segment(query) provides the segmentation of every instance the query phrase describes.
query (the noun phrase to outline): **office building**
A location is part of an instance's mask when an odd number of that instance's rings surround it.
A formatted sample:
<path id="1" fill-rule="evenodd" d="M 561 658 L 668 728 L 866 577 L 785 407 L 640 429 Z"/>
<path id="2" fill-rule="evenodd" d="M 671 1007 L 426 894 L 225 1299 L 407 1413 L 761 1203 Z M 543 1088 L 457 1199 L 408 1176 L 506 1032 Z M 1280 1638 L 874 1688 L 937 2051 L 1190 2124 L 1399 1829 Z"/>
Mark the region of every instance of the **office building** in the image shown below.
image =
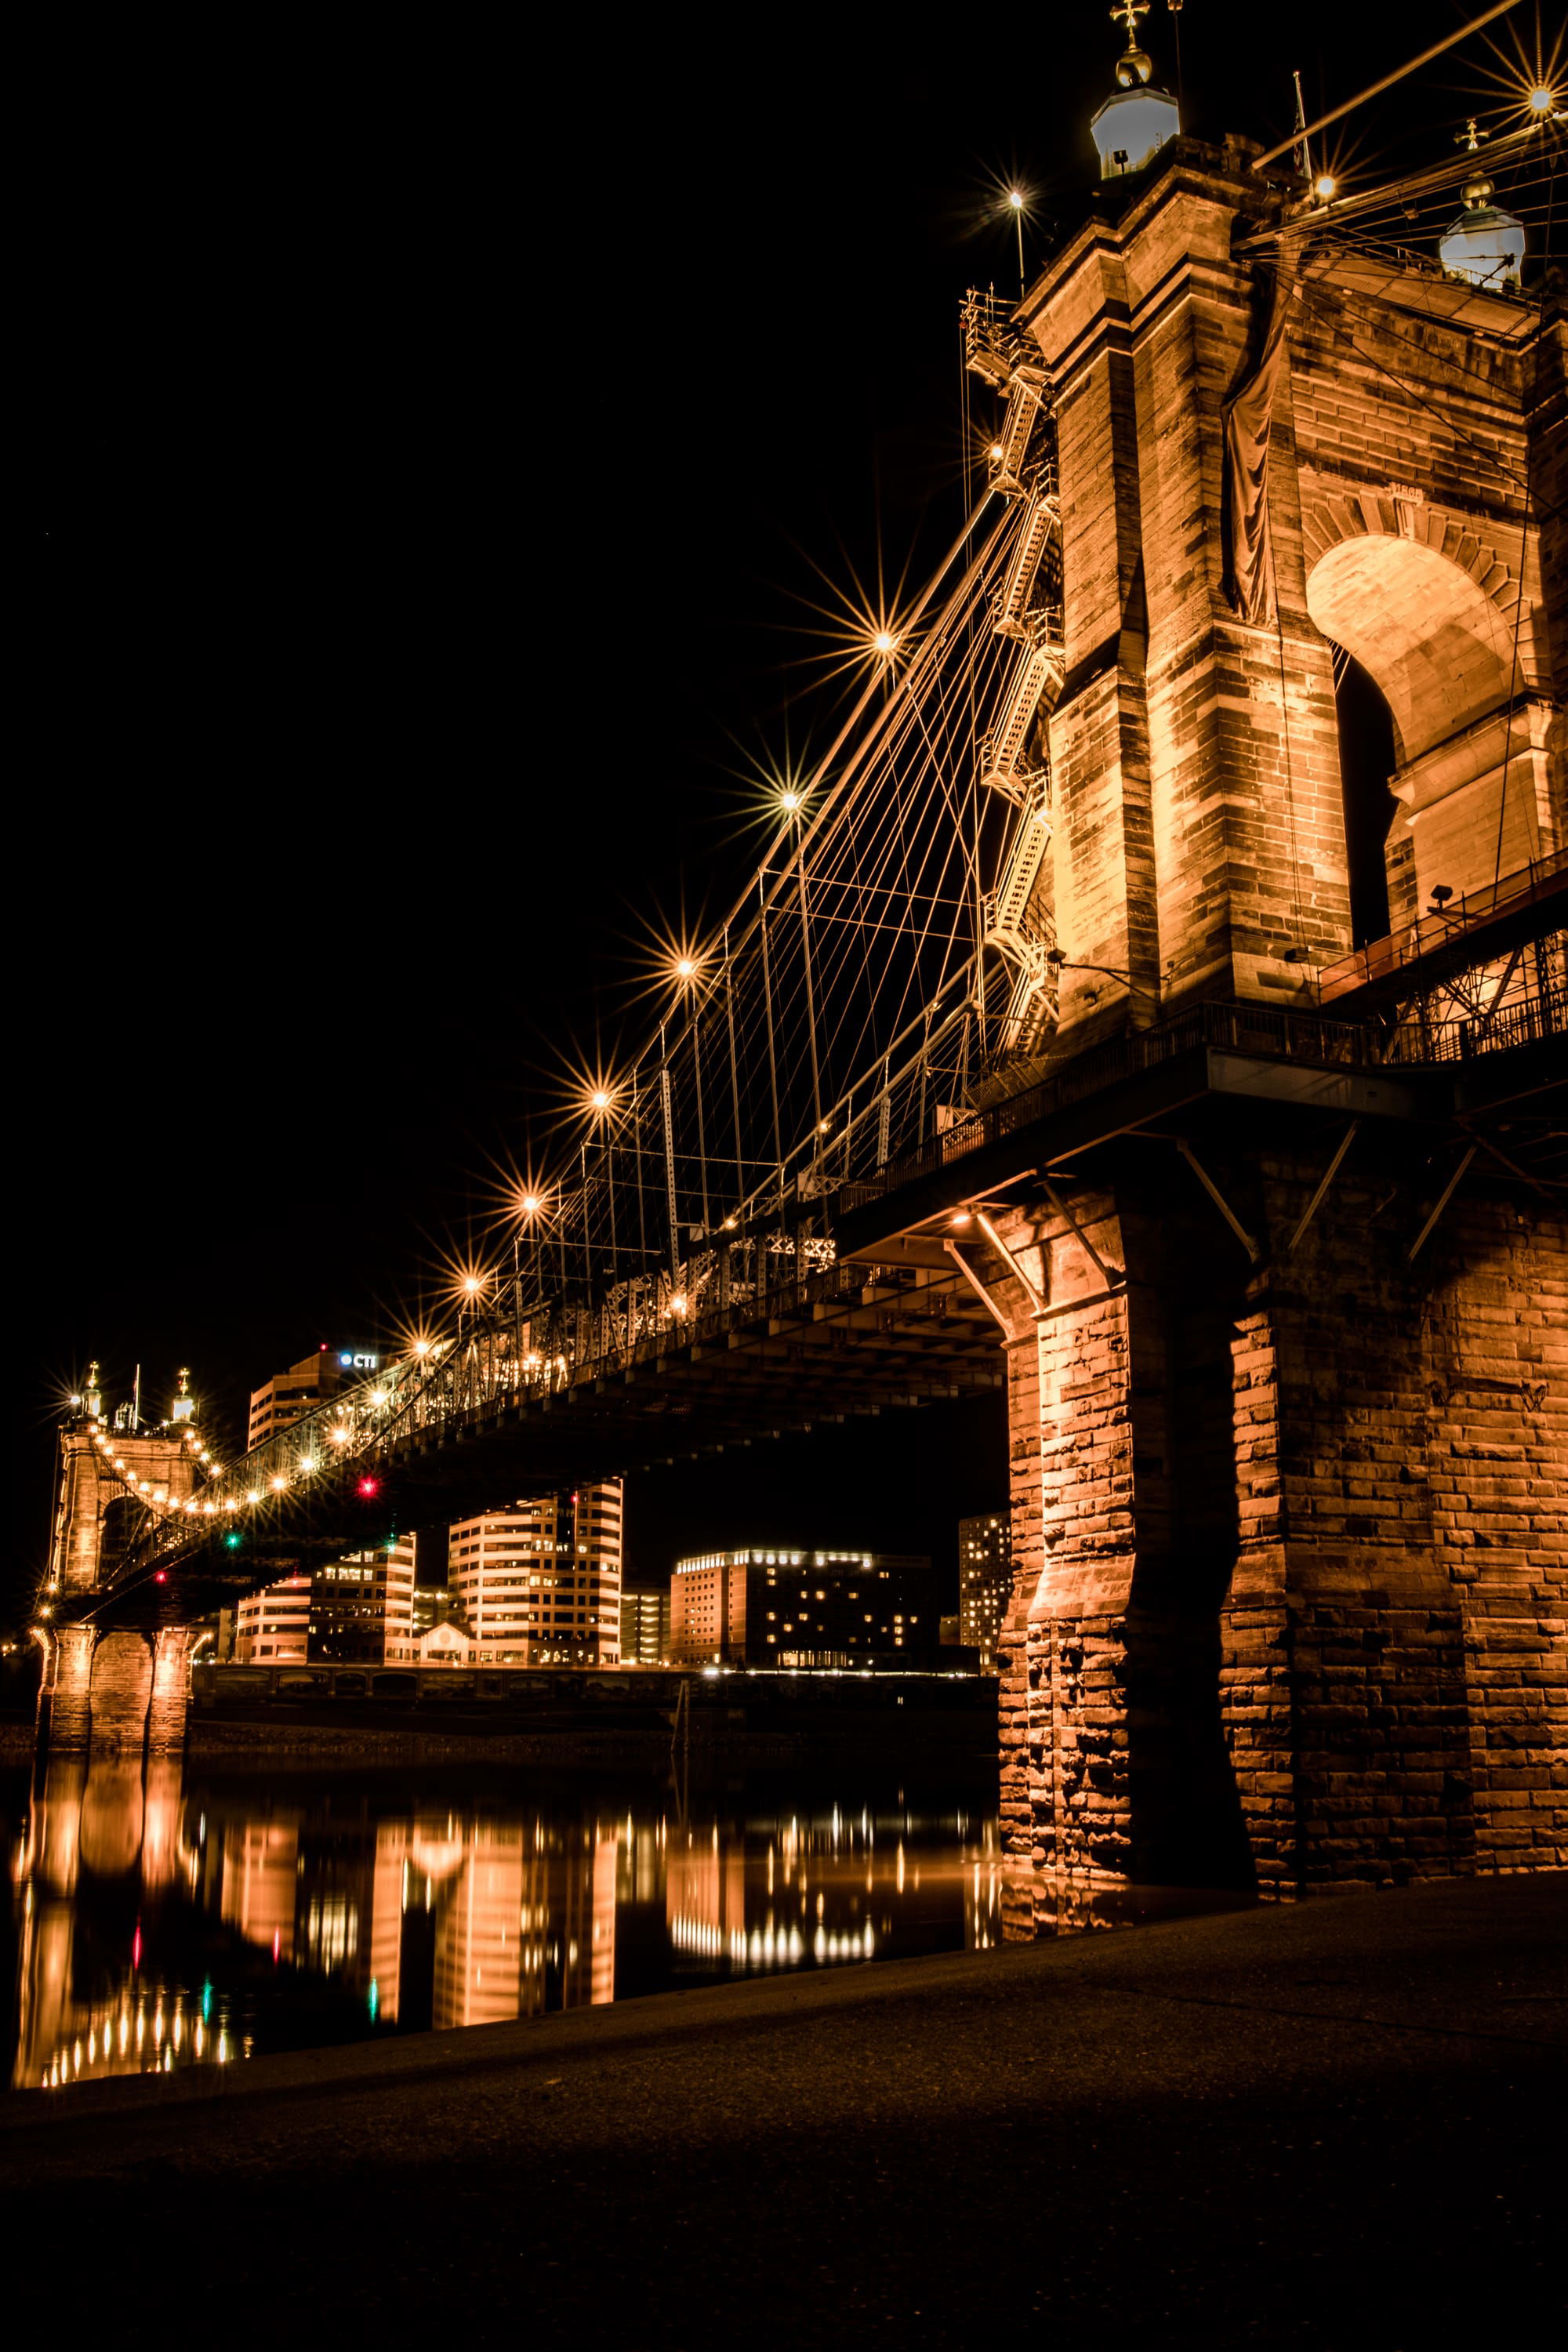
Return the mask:
<path id="1" fill-rule="evenodd" d="M 312 1579 L 307 1574 L 286 1578 L 240 1600 L 237 1606 L 233 1656 L 237 1664 L 306 1663 L 309 1653 L 309 1627 Z"/>
<path id="2" fill-rule="evenodd" d="M 571 1667 L 612 1666 L 619 1662 L 622 1525 L 622 1482 L 615 1481 L 516 1503 L 508 1509 L 456 1522 L 449 1530 L 448 1585 L 473 1639 L 475 1663 Z"/>
<path id="3" fill-rule="evenodd" d="M 995 1672 L 997 1643 L 1012 1594 L 1010 1515 L 1003 1513 L 970 1517 L 959 1522 L 959 1642 L 978 1650 L 982 1672 Z"/>
<path id="4" fill-rule="evenodd" d="M 307 1574 L 288 1578 L 240 1600 L 236 1613 L 234 1660 L 240 1664 L 317 1662 L 384 1664 L 414 1654 L 414 1549 L 412 1537 L 405 1536 L 373 1551 L 359 1551 Z"/>
<path id="5" fill-rule="evenodd" d="M 881 1670 L 935 1666 L 939 1662 L 939 1615 L 931 1562 L 927 1557 L 783 1548 L 739 1548 L 679 1562 L 671 1585 L 670 1657 L 677 1664 L 763 1667 Z"/>
<path id="6" fill-rule="evenodd" d="M 250 1395 L 247 1450 L 252 1450 L 311 1410 L 378 1370 L 382 1360 L 379 1352 L 366 1348 L 333 1349 L 322 1342 L 317 1351 L 271 1379 Z"/>
<path id="7" fill-rule="evenodd" d="M 622 1591 L 620 1605 L 620 1664 L 653 1667 L 665 1664 L 670 1657 L 670 1597 L 668 1590 L 660 1591 Z"/>

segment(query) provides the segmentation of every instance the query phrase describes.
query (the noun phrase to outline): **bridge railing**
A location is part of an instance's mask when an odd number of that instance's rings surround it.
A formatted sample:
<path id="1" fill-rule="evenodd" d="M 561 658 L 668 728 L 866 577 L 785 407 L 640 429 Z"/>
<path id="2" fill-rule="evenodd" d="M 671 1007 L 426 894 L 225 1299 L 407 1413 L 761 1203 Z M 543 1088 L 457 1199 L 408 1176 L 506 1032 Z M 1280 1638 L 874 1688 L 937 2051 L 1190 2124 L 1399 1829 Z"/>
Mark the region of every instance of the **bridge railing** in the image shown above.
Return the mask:
<path id="1" fill-rule="evenodd" d="M 1248 1003 L 1202 1003 L 1142 1030 L 1130 1031 L 1089 1049 L 1031 1087 L 948 1126 L 944 1131 L 891 1162 L 864 1192 L 867 1199 L 949 1164 L 1121 1081 L 1203 1047 L 1329 1066 L 1342 1064 L 1369 1068 L 1447 1063 L 1568 1032 L 1568 982 L 1559 956 L 1531 975 L 1518 999 L 1490 1013 L 1441 1021 L 1405 1017 L 1383 1026 L 1341 1021 L 1315 1013 Z"/>
<path id="2" fill-rule="evenodd" d="M 1439 912 L 1428 912 L 1397 932 L 1373 941 L 1322 970 L 1320 980 L 1320 999 L 1326 1003 L 1375 982 L 1390 980 L 1439 950 L 1463 941 L 1464 935 L 1560 893 L 1568 878 L 1568 849 L 1531 859 L 1514 872 L 1457 898 Z"/>

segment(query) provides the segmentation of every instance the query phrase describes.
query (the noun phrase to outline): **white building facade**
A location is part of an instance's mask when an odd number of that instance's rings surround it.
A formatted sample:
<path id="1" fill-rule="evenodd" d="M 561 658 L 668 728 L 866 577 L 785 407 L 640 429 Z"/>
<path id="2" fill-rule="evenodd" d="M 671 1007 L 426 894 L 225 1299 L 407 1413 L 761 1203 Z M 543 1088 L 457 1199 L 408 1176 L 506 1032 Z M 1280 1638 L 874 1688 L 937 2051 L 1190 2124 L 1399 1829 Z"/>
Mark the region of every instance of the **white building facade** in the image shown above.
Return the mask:
<path id="1" fill-rule="evenodd" d="M 447 1576 L 449 1588 L 472 1640 L 474 1663 L 543 1666 L 612 1666 L 619 1664 L 623 1513 L 623 1484 L 614 1481 L 513 1504 L 510 1508 L 456 1522 L 450 1529 Z"/>

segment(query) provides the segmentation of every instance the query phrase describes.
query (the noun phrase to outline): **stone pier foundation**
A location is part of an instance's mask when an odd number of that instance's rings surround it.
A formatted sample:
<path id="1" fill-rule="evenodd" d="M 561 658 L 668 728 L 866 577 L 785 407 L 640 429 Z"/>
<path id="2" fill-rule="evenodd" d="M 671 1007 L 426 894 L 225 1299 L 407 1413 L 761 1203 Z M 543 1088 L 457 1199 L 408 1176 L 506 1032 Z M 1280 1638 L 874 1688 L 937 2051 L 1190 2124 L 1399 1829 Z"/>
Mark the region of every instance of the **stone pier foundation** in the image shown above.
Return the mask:
<path id="1" fill-rule="evenodd" d="M 44 1711 L 49 1748 L 61 1752 L 86 1751 L 90 1738 L 92 1660 L 97 1639 L 96 1630 L 89 1626 L 68 1626 L 58 1629 L 53 1635 L 40 1696 L 40 1709 Z"/>
<path id="2" fill-rule="evenodd" d="M 191 1658 L 197 1637 L 195 1628 L 167 1626 L 153 1632 L 118 1630 L 103 1633 L 91 1624 L 61 1627 L 53 1637 L 40 1696 L 40 1726 L 50 1755 L 111 1750 L 156 1757 L 177 1756 L 183 1752 L 191 1684 Z"/>
<path id="3" fill-rule="evenodd" d="M 1061 1877 L 1253 1886 L 1274 1896 L 1568 1863 L 1568 1233 L 1534 1195 L 1497 1187 L 1457 1199 L 1415 1261 L 1407 1255 L 1421 1199 L 1398 1144 L 1367 1132 L 1300 1244 L 1290 1240 L 1338 1138 L 1308 1132 L 1287 1147 L 1205 1147 L 1205 1163 L 1259 1249 L 1253 1262 L 1170 1145 L 1131 1145 L 1100 1190 L 1073 1195 L 1079 1231 L 1044 1197 L 1000 1226 L 1043 1301 L 1009 1350 L 1016 1590 L 1003 1643 L 1003 1828 L 1009 1853 Z"/>
<path id="4" fill-rule="evenodd" d="M 153 1646 L 152 1685 L 147 1724 L 147 1751 L 151 1758 L 166 1758 L 183 1754 L 191 1690 L 191 1657 L 199 1633 L 194 1627 L 163 1627 L 156 1634 Z"/>

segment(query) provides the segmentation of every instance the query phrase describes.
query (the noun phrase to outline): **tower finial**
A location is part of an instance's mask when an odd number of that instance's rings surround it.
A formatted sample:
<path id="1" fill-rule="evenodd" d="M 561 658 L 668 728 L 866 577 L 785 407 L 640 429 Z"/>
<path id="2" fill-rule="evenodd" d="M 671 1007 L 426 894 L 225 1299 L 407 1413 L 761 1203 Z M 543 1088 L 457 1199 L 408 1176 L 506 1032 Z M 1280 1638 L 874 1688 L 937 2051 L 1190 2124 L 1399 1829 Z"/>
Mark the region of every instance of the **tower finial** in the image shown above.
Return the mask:
<path id="1" fill-rule="evenodd" d="M 1150 0 L 1118 0 L 1110 11 L 1112 20 L 1123 22 L 1127 28 L 1128 46 L 1117 66 L 1117 81 L 1121 88 L 1130 89 L 1150 82 L 1152 72 L 1152 60 L 1142 47 L 1137 37 L 1139 22 L 1149 11 Z"/>
<path id="2" fill-rule="evenodd" d="M 1437 244 L 1439 256 L 1445 270 L 1475 285 L 1499 292 L 1517 291 L 1527 244 L 1523 224 L 1511 214 L 1493 205 L 1494 185 L 1479 159 L 1479 148 L 1488 135 L 1470 116 L 1463 131 L 1455 135 L 1455 145 L 1478 159 L 1460 192 L 1464 208 Z"/>
<path id="3" fill-rule="evenodd" d="M 1481 166 L 1478 165 L 1475 175 L 1466 183 L 1461 191 L 1462 199 L 1468 208 L 1474 209 L 1484 205 L 1494 193 L 1493 184 Z M 1467 152 L 1478 153 L 1480 143 L 1489 136 L 1489 132 L 1478 131 L 1476 117 L 1472 116 L 1468 119 L 1465 131 L 1455 135 L 1455 144 Z"/>
<path id="4" fill-rule="evenodd" d="M 1152 0 L 1116 0 L 1109 12 L 1113 21 L 1125 26 L 1128 46 L 1115 65 L 1117 90 L 1092 117 L 1091 129 L 1100 155 L 1101 181 L 1142 170 L 1180 128 L 1180 108 L 1169 93 L 1153 85 L 1153 61 L 1138 41 L 1140 20 L 1148 15 Z"/>

